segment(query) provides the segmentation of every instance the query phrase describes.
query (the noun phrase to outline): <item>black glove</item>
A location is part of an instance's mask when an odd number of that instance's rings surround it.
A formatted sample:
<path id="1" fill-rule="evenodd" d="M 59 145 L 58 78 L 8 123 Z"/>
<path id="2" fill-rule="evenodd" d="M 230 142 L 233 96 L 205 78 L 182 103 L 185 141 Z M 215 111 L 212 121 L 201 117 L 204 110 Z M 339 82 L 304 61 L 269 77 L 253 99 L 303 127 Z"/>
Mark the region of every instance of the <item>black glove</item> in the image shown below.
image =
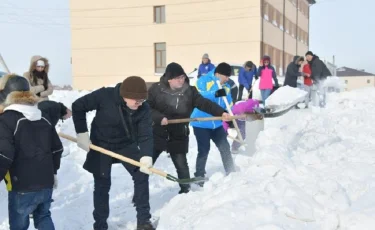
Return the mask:
<path id="1" fill-rule="evenodd" d="M 41 96 L 40 93 L 40 92 L 36 94 L 39 98 Z"/>
<path id="2" fill-rule="evenodd" d="M 225 89 L 220 89 L 215 92 L 215 97 L 222 97 L 227 96 Z"/>
<path id="3" fill-rule="evenodd" d="M 234 121 L 229 121 L 227 122 L 230 128 L 235 128 L 233 122 Z"/>

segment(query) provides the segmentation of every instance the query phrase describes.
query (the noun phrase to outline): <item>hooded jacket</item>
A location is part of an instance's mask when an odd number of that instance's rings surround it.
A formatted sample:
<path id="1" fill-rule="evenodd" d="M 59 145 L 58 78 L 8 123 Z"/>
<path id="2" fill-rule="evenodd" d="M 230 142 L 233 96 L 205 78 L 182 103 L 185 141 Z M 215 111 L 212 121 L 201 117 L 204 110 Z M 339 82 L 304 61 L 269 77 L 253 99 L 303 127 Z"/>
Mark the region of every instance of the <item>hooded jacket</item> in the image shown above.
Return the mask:
<path id="1" fill-rule="evenodd" d="M 45 84 L 43 79 L 37 78 L 37 77 L 33 75 L 33 71 L 36 69 L 37 61 L 39 60 L 43 60 L 45 64 L 45 68 L 44 70 L 47 75 L 48 75 L 50 65 L 49 64 L 48 59 L 38 55 L 36 55 L 31 58 L 29 69 L 29 70 L 22 75 L 29 81 L 29 82 L 31 86 L 30 91 L 35 94 L 38 94 L 40 102 L 41 101 L 50 99 L 47 97 L 53 93 L 53 87 L 49 79 L 47 83 Z M 45 85 L 47 85 L 47 88 L 44 86 Z"/>
<path id="2" fill-rule="evenodd" d="M 25 91 L 15 91 L 8 94 L 3 105 L 3 112 L 0 116 L 0 181 L 5 179 L 8 191 L 26 192 L 37 191 L 43 189 L 52 189 L 54 182 L 54 175 L 60 167 L 60 160 L 63 149 L 62 145 L 54 126 L 43 116 L 41 111 L 37 107 L 38 99 L 31 92 Z"/>
<path id="3" fill-rule="evenodd" d="M 266 65 L 260 66 L 259 65 L 258 71 L 258 75 L 260 78 L 259 89 L 262 90 L 268 89 L 272 90 L 274 87 L 272 80 L 274 80 L 276 88 L 277 87 L 279 86 L 275 68 L 271 65 L 271 58 L 268 56 L 264 56 L 262 60 L 265 61 L 265 60 L 269 60 L 269 65 L 265 66 Z"/>
<path id="4" fill-rule="evenodd" d="M 200 95 L 195 87 L 189 85 L 189 78 L 185 77 L 185 82 L 182 88 L 177 90 L 172 90 L 169 86 L 167 76 L 163 75 L 160 79 L 160 82 L 152 85 L 149 90 L 148 101 L 152 110 L 153 125 L 154 143 L 155 149 L 158 151 L 162 151 L 166 150 L 171 153 L 187 153 L 188 151 L 189 130 L 188 123 L 174 124 L 170 124 L 166 126 L 161 126 L 161 120 L 165 117 L 169 119 L 189 118 L 194 108 L 198 108 L 215 116 L 221 116 L 224 111 L 221 107 Z"/>
<path id="5" fill-rule="evenodd" d="M 301 66 L 301 65 L 297 64 L 301 61 L 303 61 L 303 57 L 299 56 L 294 56 L 293 61 L 287 66 L 287 70 L 285 76 L 284 86 L 288 85 L 288 86 L 296 88 L 297 86 L 297 81 L 298 77 L 303 76 L 303 72 L 300 72 L 299 70 Z"/>
<path id="6" fill-rule="evenodd" d="M 225 112 L 224 108 L 226 108 L 225 101 L 221 98 L 215 98 L 215 92 L 220 89 L 217 84 L 218 78 L 214 75 L 215 69 L 214 69 L 207 74 L 208 75 L 203 76 L 196 81 L 196 86 L 200 94 L 211 101 L 214 102 L 222 108 L 223 108 L 222 112 Z M 222 127 L 222 121 L 195 121 L 190 123 L 193 127 L 210 129 L 214 129 Z M 212 115 L 201 110 L 196 107 L 191 115 L 191 118 L 212 117 Z M 232 106 L 231 88 L 227 82 L 222 87 L 226 92 L 229 105 Z"/>

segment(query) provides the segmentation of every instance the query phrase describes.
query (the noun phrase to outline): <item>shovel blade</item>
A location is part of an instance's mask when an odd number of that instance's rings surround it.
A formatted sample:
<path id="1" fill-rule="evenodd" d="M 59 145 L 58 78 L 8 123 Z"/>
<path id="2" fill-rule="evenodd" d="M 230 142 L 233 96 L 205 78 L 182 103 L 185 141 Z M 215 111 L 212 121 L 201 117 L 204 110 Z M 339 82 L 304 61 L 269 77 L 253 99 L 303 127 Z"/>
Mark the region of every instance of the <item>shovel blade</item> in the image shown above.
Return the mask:
<path id="1" fill-rule="evenodd" d="M 193 177 L 195 178 L 183 179 L 177 179 L 176 183 L 177 181 L 180 184 L 190 184 L 202 182 L 207 182 L 208 180 L 208 178 L 202 177 Z"/>

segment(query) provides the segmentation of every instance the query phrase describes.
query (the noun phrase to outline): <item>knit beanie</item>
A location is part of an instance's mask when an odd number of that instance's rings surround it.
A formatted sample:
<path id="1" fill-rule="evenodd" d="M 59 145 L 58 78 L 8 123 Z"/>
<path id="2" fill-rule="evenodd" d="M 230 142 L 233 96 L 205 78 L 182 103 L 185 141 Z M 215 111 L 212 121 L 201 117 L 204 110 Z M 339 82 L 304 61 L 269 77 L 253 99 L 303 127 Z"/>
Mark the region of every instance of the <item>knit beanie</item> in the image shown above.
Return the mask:
<path id="1" fill-rule="evenodd" d="M 219 64 L 216 68 L 214 73 L 216 74 L 217 73 L 221 74 L 225 76 L 230 77 L 231 75 L 231 66 L 228 64 L 224 62 L 223 62 Z"/>
<path id="2" fill-rule="evenodd" d="M 209 56 L 206 52 L 202 57 L 202 59 L 209 59 Z"/>
<path id="3" fill-rule="evenodd" d="M 177 63 L 173 62 L 167 65 L 164 76 L 169 80 L 180 76 L 183 75 L 187 76 L 183 68 Z"/>
<path id="4" fill-rule="evenodd" d="M 305 56 L 309 55 L 314 56 L 313 52 L 312 51 L 308 51 L 305 55 Z"/>
<path id="5" fill-rule="evenodd" d="M 147 99 L 148 93 L 146 83 L 141 77 L 135 76 L 130 76 L 123 81 L 120 87 L 120 94 L 123 98 L 134 99 Z"/>
<path id="6" fill-rule="evenodd" d="M 16 75 L 5 75 L 1 80 L 7 82 L 1 82 L 3 89 L 1 89 L 0 94 L 0 103 L 3 103 L 6 99 L 9 94 L 15 91 L 22 91 L 27 92 L 30 90 L 30 86 L 29 83 L 26 78 Z"/>

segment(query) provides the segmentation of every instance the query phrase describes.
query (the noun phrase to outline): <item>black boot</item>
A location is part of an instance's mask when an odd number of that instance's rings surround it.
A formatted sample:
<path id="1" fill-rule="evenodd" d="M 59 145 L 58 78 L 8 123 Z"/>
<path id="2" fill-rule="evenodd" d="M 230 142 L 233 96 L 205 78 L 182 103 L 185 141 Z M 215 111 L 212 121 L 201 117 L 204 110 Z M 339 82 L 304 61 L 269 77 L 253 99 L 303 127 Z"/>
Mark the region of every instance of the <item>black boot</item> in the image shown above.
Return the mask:
<path id="1" fill-rule="evenodd" d="M 142 223 L 138 223 L 137 226 L 136 230 L 156 230 L 156 228 L 154 228 L 150 221 L 149 221 Z"/>
<path id="2" fill-rule="evenodd" d="M 181 188 L 178 194 L 188 193 L 190 190 L 190 186 L 182 185 L 180 186 Z"/>

